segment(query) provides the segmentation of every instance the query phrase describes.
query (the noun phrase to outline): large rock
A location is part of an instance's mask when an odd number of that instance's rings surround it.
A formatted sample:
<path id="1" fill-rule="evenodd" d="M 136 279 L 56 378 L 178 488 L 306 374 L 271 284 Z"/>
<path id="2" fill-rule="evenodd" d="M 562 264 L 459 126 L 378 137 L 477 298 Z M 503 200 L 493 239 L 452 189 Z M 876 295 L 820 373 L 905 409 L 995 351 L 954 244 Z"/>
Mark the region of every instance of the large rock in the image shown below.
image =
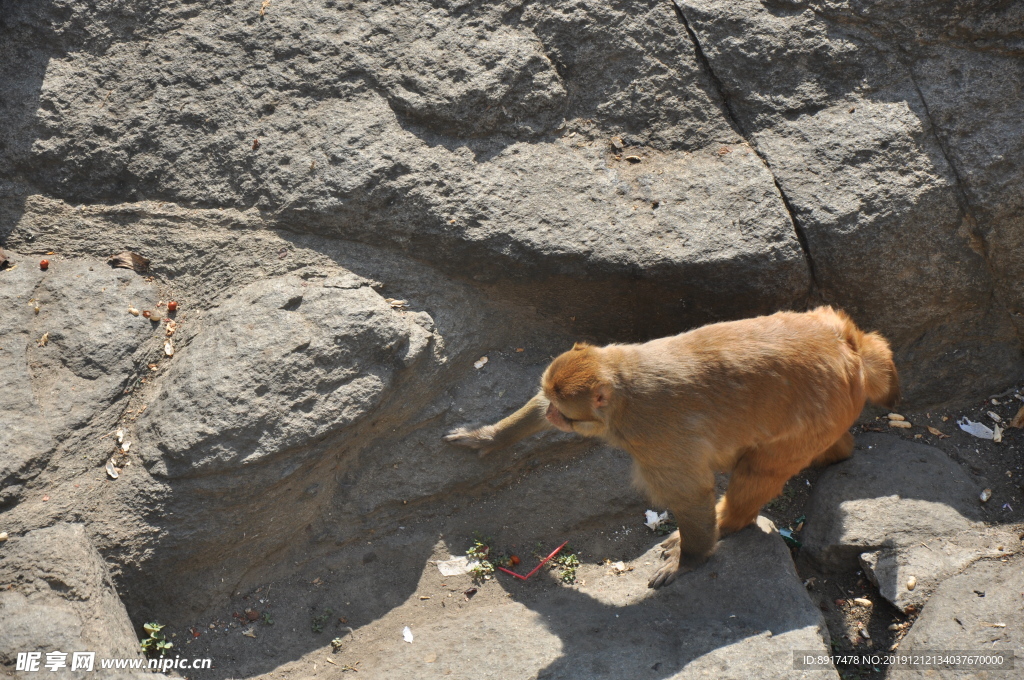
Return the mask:
<path id="1" fill-rule="evenodd" d="M 806 554 L 826 568 L 848 568 L 856 558 L 884 597 L 904 611 L 911 606 L 920 607 L 939 584 L 981 558 L 1001 557 L 1015 550 L 1018 542 L 1010 531 L 988 527 L 980 521 L 979 494 L 981 490 L 956 463 L 938 449 L 886 435 L 866 435 L 858 439 L 858 449 L 851 458 L 826 470 L 815 486 L 806 510 L 808 519 L 802 537 Z M 907 588 L 912 578 L 917 582 L 914 589 Z"/>
<path id="2" fill-rule="evenodd" d="M 988 657 L 1000 655 L 1011 662 L 998 668 L 964 664 L 958 670 L 933 668 L 897 668 L 889 671 L 889 676 L 895 680 L 909 680 L 922 677 L 921 670 L 928 670 L 927 677 L 948 679 L 968 677 L 983 679 L 1009 677 L 1020 673 L 1020 651 L 1024 644 L 1024 605 L 1024 565 L 1019 559 L 984 561 L 972 566 L 963 573 L 952 577 L 941 584 L 927 604 L 905 638 L 901 642 L 897 653 L 913 656 L 931 652 L 961 651 Z"/>
<path id="3" fill-rule="evenodd" d="M 142 659 L 140 646 L 124 606 L 118 596 L 102 559 L 90 542 L 81 525 L 59 524 L 52 527 L 36 530 L 0 545 L 0 652 L 0 667 L 13 674 L 18 652 L 40 652 L 43 664 L 50 652 L 64 652 L 66 665 L 60 677 L 83 678 L 97 677 L 103 659 Z M 71 673 L 72 652 L 95 652 L 93 673 L 82 669 Z M 41 664 L 39 672 L 18 673 L 15 677 L 32 677 L 48 672 Z M 102 677 L 118 677 L 107 671 Z"/>
<path id="4" fill-rule="evenodd" d="M 347 644 L 334 663 L 360 660 L 359 672 L 371 678 L 416 677 L 494 678 L 521 677 L 576 679 L 634 677 L 643 674 L 659 678 L 794 678 L 839 677 L 832 668 L 809 671 L 794 671 L 794 651 L 828 654 L 829 640 L 822 615 L 810 600 L 795 571 L 787 548 L 768 520 L 759 517 L 758 524 L 725 539 L 709 563 L 656 592 L 645 587 L 661 560 L 657 547 L 624 564 L 628 571 L 616 575 L 608 565 L 583 565 L 576 574 L 585 582 L 577 587 L 547 588 L 527 581 L 524 585 L 502 576 L 474 598 L 488 598 L 486 614 L 482 606 L 459 605 L 469 577 L 443 577 L 428 564 L 415 591 L 419 594 L 455 591 L 459 599 L 448 599 L 432 625 L 414 627 L 414 643 L 406 644 L 400 633 L 419 605 L 426 605 L 415 596 L 345 640 Z M 488 590 L 501 585 L 508 597 L 494 597 Z M 551 578 L 542 572 L 532 578 Z"/>
<path id="5" fill-rule="evenodd" d="M 868 7 L 843 10 L 845 3 L 825 3 L 824 13 L 813 3 L 751 5 L 733 0 L 689 0 L 677 2 L 721 87 L 730 112 L 773 172 L 807 244 L 817 285 L 825 299 L 846 309 L 864 326 L 881 330 L 893 342 L 907 397 L 931 403 L 948 395 L 977 394 L 1023 369 L 1019 338 L 1012 321 L 1020 303 L 1004 290 L 1019 288 L 1017 265 L 1003 264 L 1024 234 L 1016 205 L 1024 179 L 1019 121 L 1009 122 L 1023 86 L 1009 74 L 1022 67 L 1019 57 L 1000 56 L 995 34 L 992 54 L 960 49 L 943 49 L 945 74 L 940 75 L 930 58 L 902 51 L 912 36 L 872 33 L 872 26 L 900 23 L 887 15 L 877 17 Z M 965 192 L 960 165 L 946 152 L 952 135 L 972 150 L 973 174 L 993 205 L 984 218 Z M 927 68 L 936 92 L 919 85 L 917 72 Z M 984 110 L 982 127 L 976 127 L 974 110 Z M 982 139 L 1001 149 L 982 153 Z M 953 73 L 967 57 L 968 73 Z M 979 81 L 968 74 L 977 71 L 992 74 Z M 850 14 L 868 17 L 869 25 L 848 18 Z M 989 247 L 984 242 L 989 230 L 996 236 Z"/>
<path id="6" fill-rule="evenodd" d="M 129 308 L 156 308 L 156 286 L 131 270 L 113 269 L 100 259 L 68 259 L 52 256 L 48 271 L 39 270 L 39 257 L 12 251 L 7 256 L 17 266 L 0 274 L 0 362 L 7 378 L 0 394 L 0 412 L 4 412 L 4 426 L 0 431 L 0 506 L 14 502 L 21 495 L 22 487 L 45 467 L 58 446 L 77 446 L 83 437 L 97 435 L 103 421 L 110 425 L 117 416 L 107 412 L 139 378 L 140 368 L 158 333 L 150 321 L 127 313 Z"/>

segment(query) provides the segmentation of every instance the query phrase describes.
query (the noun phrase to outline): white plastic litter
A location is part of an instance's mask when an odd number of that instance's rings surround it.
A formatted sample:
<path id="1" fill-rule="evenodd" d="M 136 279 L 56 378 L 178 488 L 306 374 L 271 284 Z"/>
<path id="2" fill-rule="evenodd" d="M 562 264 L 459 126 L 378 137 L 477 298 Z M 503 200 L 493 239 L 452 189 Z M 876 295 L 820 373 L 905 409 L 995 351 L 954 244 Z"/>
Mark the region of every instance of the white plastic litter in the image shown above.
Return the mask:
<path id="1" fill-rule="evenodd" d="M 406 642 L 411 643 L 413 642 L 414 638 L 413 634 L 410 627 L 406 626 L 403 630 L 403 637 Z"/>
<path id="2" fill-rule="evenodd" d="M 978 438 L 990 440 L 994 439 L 995 433 L 992 429 L 981 423 L 972 421 L 965 417 L 957 421 L 958 426 L 964 431 Z"/>
<path id="3" fill-rule="evenodd" d="M 470 560 L 467 556 L 463 555 L 449 560 L 437 562 L 437 566 L 442 575 L 447 576 L 454 576 L 468 573 L 480 564 L 478 560 Z"/>
<path id="4" fill-rule="evenodd" d="M 658 513 L 652 510 L 648 510 L 644 513 L 646 518 L 645 525 L 649 527 L 652 531 L 656 530 L 663 523 L 667 521 L 668 517 L 668 512 Z"/>

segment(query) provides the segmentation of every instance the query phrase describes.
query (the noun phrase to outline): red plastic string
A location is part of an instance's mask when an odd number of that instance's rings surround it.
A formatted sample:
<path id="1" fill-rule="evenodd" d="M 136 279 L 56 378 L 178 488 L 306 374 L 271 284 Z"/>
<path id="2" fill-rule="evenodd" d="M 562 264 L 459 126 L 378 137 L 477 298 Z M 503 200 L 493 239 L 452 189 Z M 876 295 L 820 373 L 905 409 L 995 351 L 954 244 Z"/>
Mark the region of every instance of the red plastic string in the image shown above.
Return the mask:
<path id="1" fill-rule="evenodd" d="M 545 564 L 555 556 L 567 545 L 568 540 L 559 546 L 549 555 L 545 558 L 532 570 L 528 574 L 524 576 L 503 567 L 499 566 L 498 569 L 519 579 L 526 580 L 534 574 Z"/>

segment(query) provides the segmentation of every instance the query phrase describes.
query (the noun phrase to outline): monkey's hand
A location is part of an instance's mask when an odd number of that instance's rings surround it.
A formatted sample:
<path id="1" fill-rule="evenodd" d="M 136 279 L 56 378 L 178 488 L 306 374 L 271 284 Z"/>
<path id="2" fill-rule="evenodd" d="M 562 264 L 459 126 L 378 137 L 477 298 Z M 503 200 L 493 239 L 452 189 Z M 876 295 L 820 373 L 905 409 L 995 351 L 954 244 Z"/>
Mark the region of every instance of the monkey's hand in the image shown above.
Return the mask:
<path id="1" fill-rule="evenodd" d="M 458 428 L 448 433 L 444 438 L 445 441 L 456 445 L 479 450 L 481 457 L 490 452 L 496 445 L 494 434 L 496 429 L 494 425 L 474 429 L 462 428 Z"/>

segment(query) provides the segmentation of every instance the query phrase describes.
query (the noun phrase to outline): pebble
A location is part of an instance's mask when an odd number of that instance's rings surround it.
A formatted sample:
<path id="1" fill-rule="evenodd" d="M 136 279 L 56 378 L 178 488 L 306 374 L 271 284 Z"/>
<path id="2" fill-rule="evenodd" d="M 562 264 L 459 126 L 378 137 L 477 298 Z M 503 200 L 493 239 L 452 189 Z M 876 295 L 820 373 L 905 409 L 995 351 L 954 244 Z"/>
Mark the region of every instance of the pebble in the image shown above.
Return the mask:
<path id="1" fill-rule="evenodd" d="M 992 493 L 991 489 L 987 488 L 980 493 L 979 497 L 980 501 L 984 503 L 991 499 Z"/>
<path id="2" fill-rule="evenodd" d="M 0 543 L 6 542 L 9 538 L 9 536 L 7 532 L 0 532 Z"/>

